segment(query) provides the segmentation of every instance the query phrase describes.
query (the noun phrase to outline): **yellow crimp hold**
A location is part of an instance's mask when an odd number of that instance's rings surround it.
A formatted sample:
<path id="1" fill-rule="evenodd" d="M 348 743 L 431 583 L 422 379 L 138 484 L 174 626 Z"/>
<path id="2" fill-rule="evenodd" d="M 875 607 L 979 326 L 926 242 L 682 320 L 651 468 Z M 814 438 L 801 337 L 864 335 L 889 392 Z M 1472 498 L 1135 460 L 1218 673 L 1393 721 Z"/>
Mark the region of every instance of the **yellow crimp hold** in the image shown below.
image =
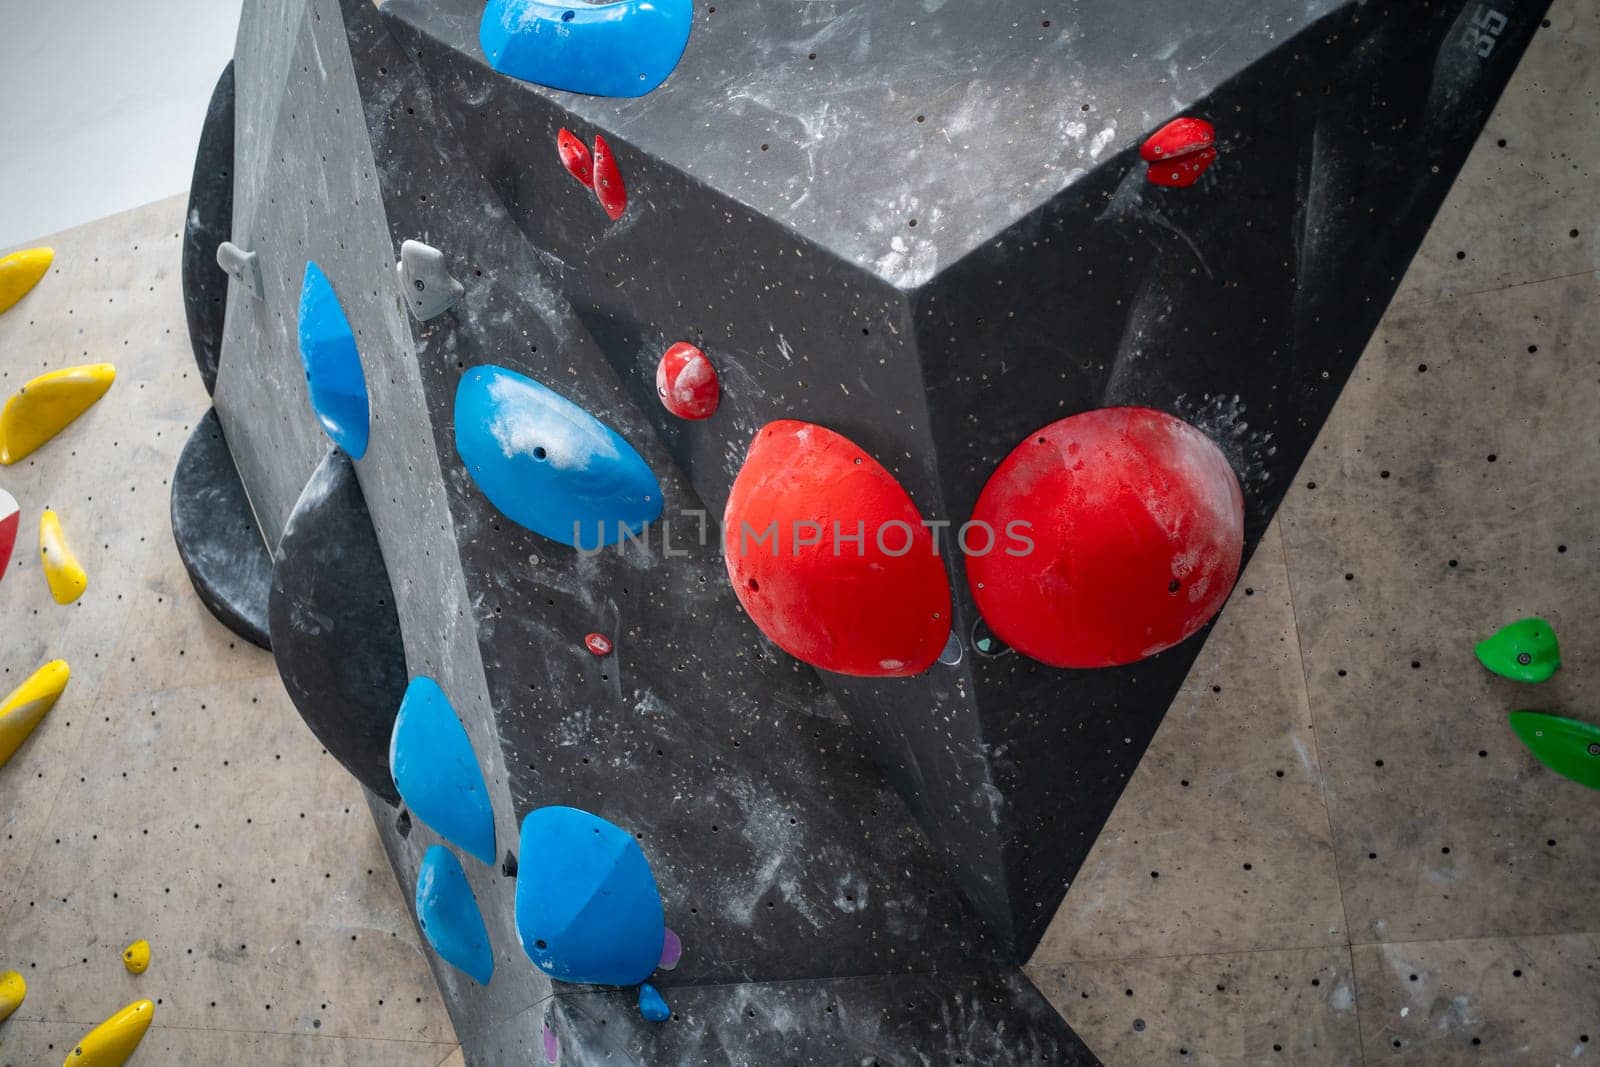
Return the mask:
<path id="1" fill-rule="evenodd" d="M 21 300 L 38 282 L 48 270 L 53 261 L 54 251 L 46 246 L 15 252 L 0 259 L 0 313 L 4 313 Z"/>
<path id="2" fill-rule="evenodd" d="M 64 691 L 70 676 L 70 670 L 66 661 L 59 659 L 46 663 L 0 702 L 0 768 L 6 764 Z M 0 1018 L 2 1018 L 6 992 L 5 975 L 0 975 Z"/>
<path id="3" fill-rule="evenodd" d="M 154 1004 L 146 998 L 133 1003 L 117 1012 L 87 1034 L 66 1057 L 63 1067 L 119 1067 L 127 1061 L 139 1044 L 153 1020 Z"/>
<path id="4" fill-rule="evenodd" d="M 95 363 L 65 368 L 35 377 L 9 398 L 0 412 L 0 464 L 10 465 L 29 455 L 56 435 L 97 401 L 112 385 L 116 372 L 113 363 Z"/>
<path id="5" fill-rule="evenodd" d="M 123 950 L 122 957 L 124 965 L 129 972 L 136 975 L 144 973 L 149 966 L 151 955 L 151 949 L 147 940 L 141 939 L 130 944 Z"/>
<path id="6" fill-rule="evenodd" d="M 18 972 L 14 971 L 0 972 L 0 1022 L 4 1021 L 22 1004 L 27 992 L 26 982 Z"/>
<path id="7" fill-rule="evenodd" d="M 71 604 L 82 596 L 88 585 L 86 573 L 66 543 L 58 517 L 54 511 L 46 509 L 41 516 L 39 538 L 42 565 L 51 593 L 58 604 Z"/>

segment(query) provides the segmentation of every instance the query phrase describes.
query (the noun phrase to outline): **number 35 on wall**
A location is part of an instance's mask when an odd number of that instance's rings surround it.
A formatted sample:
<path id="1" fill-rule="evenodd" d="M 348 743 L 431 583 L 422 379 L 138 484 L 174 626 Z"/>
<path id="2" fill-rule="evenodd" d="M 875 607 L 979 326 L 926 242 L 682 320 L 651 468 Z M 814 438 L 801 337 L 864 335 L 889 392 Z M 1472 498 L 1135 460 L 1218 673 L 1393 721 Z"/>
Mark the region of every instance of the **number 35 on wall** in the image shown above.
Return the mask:
<path id="1" fill-rule="evenodd" d="M 1500 35 L 1508 23 L 1507 16 L 1501 12 L 1480 3 L 1476 8 L 1469 24 L 1464 27 L 1459 43 L 1464 47 L 1475 52 L 1479 57 L 1486 58 L 1491 54 Z"/>

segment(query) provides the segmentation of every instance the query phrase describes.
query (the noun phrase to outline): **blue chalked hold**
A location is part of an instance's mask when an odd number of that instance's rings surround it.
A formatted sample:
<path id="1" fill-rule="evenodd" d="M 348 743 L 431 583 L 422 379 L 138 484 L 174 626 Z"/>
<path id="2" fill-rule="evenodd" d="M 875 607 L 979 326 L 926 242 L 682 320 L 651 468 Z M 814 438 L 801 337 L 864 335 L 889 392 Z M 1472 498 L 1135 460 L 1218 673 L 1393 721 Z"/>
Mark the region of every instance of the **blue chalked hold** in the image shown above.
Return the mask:
<path id="1" fill-rule="evenodd" d="M 415 899 L 416 913 L 424 935 L 439 956 L 480 983 L 489 984 L 494 968 L 493 954 L 484 922 L 462 866 L 451 851 L 443 846 L 433 845 L 425 853 L 419 873 Z"/>
<path id="2" fill-rule="evenodd" d="M 504 74 L 548 87 L 598 96 L 641 97 L 659 86 L 675 69 L 686 47 L 691 31 L 692 0 L 630 0 L 601 4 L 554 4 L 531 0 L 489 0 L 480 25 L 480 43 L 490 66 Z"/>
<path id="3" fill-rule="evenodd" d="M 420 675 L 410 681 L 397 714 L 390 744 L 390 767 L 398 792 L 413 813 L 440 835 L 483 862 L 492 864 L 497 856 L 492 806 L 472 744 L 447 697 L 433 679 Z"/>
<path id="4" fill-rule="evenodd" d="M 659 992 L 650 983 L 643 983 L 639 989 L 639 1009 L 643 1017 L 648 1021 L 655 1023 L 666 1022 L 670 1017 L 671 1013 L 670 1008 Z"/>
<path id="5" fill-rule="evenodd" d="M 361 459 L 367 449 L 369 431 L 369 407 L 365 380 L 353 332 L 329 280 L 315 262 L 307 262 L 299 307 L 298 342 L 312 408 L 329 437 L 353 459 Z"/>
<path id="6" fill-rule="evenodd" d="M 580 407 L 525 375 L 498 366 L 484 365 L 469 370 L 458 385 L 454 410 L 456 446 L 473 480 L 498 510 L 519 525 L 560 543 L 589 550 L 616 543 L 628 532 L 636 533 L 662 513 L 663 493 L 650 467 L 623 438 Z"/>
<path id="7" fill-rule="evenodd" d="M 524 951 L 539 968 L 551 976 L 568 982 L 626 986 L 641 983 L 654 971 L 661 956 L 665 934 L 663 910 L 658 888 L 649 864 L 632 835 L 598 816 L 574 808 L 554 806 L 530 811 L 521 826 L 519 871 L 515 897 L 515 923 Z"/>

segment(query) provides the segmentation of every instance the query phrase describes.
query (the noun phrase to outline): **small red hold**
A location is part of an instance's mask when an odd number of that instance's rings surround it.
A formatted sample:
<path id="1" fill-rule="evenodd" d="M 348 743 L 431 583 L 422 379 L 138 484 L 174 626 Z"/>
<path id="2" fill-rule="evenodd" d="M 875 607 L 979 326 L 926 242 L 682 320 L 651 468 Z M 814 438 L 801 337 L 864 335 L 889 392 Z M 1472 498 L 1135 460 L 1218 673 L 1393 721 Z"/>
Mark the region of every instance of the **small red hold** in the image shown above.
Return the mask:
<path id="1" fill-rule="evenodd" d="M 656 373 L 656 389 L 666 409 L 674 415 L 689 420 L 706 419 L 716 412 L 720 397 L 720 386 L 716 370 L 701 349 L 686 342 L 679 342 L 672 345 L 661 358 Z"/>
<path id="2" fill-rule="evenodd" d="M 17 501 L 6 491 L 0 488 L 0 578 L 3 578 L 9 567 L 9 563 L 18 535 L 20 523 L 20 511 Z"/>
<path id="3" fill-rule="evenodd" d="M 620 219 L 626 210 L 627 194 L 616 160 L 603 136 L 597 134 L 593 153 L 594 171 L 594 189 L 602 207 L 613 221 Z"/>
<path id="4" fill-rule="evenodd" d="M 1032 658 L 1058 668 L 1100 668 L 1133 663 L 1185 641 L 1221 610 L 1237 578 L 1243 551 L 1244 513 L 1242 491 L 1227 458 L 1204 433 L 1175 417 L 1146 408 L 1121 407 L 1089 411 L 1054 422 L 1030 435 L 996 468 L 974 506 L 972 520 L 1010 533 L 1015 522 L 1025 534 L 1028 552 L 997 551 L 965 558 L 969 587 L 985 623 L 1001 641 Z"/>
<path id="5" fill-rule="evenodd" d="M 585 636 L 584 643 L 588 650 L 596 656 L 604 657 L 613 651 L 613 643 L 606 635 L 593 631 Z"/>
<path id="6" fill-rule="evenodd" d="M 1186 188 L 1194 184 L 1216 159 L 1218 154 L 1214 148 L 1206 148 L 1199 152 L 1182 158 L 1148 165 L 1147 177 L 1151 183 L 1165 187 Z"/>
<path id="7" fill-rule="evenodd" d="M 1217 158 L 1214 126 L 1205 120 L 1192 117 L 1181 117 L 1168 123 L 1146 140 L 1140 150 L 1141 158 L 1149 164 L 1147 179 L 1154 184 L 1168 187 L 1183 188 L 1194 184 Z"/>
<path id="8" fill-rule="evenodd" d="M 1215 145 L 1215 131 L 1213 125 L 1205 120 L 1192 117 L 1180 117 L 1169 122 L 1145 141 L 1140 150 L 1141 158 L 1147 162 L 1166 161 L 1195 153 Z"/>
<path id="9" fill-rule="evenodd" d="M 594 189 L 594 167 L 591 154 L 587 146 L 567 129 L 563 128 L 558 132 L 558 149 L 562 163 L 571 175 L 587 188 Z"/>

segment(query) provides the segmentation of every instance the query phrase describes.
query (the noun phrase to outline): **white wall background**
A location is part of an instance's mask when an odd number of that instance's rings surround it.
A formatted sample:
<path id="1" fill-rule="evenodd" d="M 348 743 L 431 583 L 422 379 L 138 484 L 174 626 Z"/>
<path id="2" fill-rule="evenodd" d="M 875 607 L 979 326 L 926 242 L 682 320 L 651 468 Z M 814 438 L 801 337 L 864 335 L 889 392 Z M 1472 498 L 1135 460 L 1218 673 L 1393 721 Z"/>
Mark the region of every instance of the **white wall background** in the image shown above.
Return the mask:
<path id="1" fill-rule="evenodd" d="M 242 0 L 0 0 L 0 249 L 186 190 L 189 184 L 199 133 L 215 81 L 232 54 Z"/>

